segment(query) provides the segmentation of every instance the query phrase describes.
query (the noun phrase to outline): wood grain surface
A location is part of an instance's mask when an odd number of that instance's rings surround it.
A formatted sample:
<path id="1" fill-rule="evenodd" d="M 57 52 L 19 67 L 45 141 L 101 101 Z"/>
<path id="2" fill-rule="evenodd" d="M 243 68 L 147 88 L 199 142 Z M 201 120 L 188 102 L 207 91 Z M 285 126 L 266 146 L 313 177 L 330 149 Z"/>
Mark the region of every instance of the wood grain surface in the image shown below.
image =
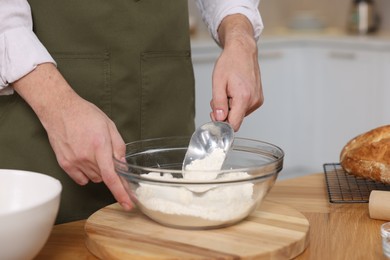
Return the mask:
<path id="1" fill-rule="evenodd" d="M 225 228 L 206 230 L 185 230 L 166 227 L 151 220 L 138 211 L 134 211 L 130 213 L 123 211 L 118 204 L 113 204 L 98 211 L 88 218 L 85 227 L 87 248 L 96 256 L 103 259 L 290 259 L 302 253 L 309 243 L 309 223 L 305 216 L 293 208 L 273 202 L 264 201 L 259 208 L 246 219 L 235 225 Z"/>
<path id="2" fill-rule="evenodd" d="M 324 173 L 320 173 L 282 181 L 276 184 L 267 196 L 267 200 L 286 204 L 296 209 L 304 214 L 308 219 L 310 223 L 310 244 L 306 250 L 294 259 L 298 260 L 304 259 L 345 260 L 353 259 L 360 260 L 386 260 L 383 254 L 381 244 L 380 227 L 385 221 L 376 220 L 369 217 L 368 203 L 329 203 Z"/>
<path id="3" fill-rule="evenodd" d="M 385 260 L 381 246 L 380 225 L 387 222 L 370 218 L 367 203 L 338 204 L 330 203 L 327 194 L 324 172 L 292 179 L 278 180 L 265 200 L 289 206 L 301 212 L 310 222 L 310 241 L 308 247 L 294 259 L 299 260 L 330 260 L 343 260 L 347 259 L 368 260 Z M 98 259 L 85 247 L 85 238 L 86 234 L 84 228 L 87 220 L 81 220 L 55 226 L 45 246 L 34 260 L 66 260 L 73 259 L 94 260 Z M 202 259 L 217 259 L 210 255 Z M 278 257 L 277 260 L 285 258 Z"/>

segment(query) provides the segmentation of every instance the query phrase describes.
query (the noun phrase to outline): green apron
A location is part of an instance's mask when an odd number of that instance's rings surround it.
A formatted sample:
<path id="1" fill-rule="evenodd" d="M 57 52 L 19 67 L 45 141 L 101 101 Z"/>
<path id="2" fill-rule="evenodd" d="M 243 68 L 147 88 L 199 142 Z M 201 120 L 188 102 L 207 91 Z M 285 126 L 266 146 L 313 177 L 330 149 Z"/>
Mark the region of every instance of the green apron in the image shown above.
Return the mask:
<path id="1" fill-rule="evenodd" d="M 29 0 L 32 10 L 34 25 L 34 31 L 58 64 L 58 68 L 77 93 L 103 110 L 116 124 L 125 142 L 156 137 L 186 135 L 190 135 L 194 129 L 194 80 L 190 49 L 187 0 Z M 57 223 L 86 218 L 101 207 L 114 202 L 113 197 L 104 184 L 89 183 L 85 186 L 79 186 L 60 168 L 48 140 L 46 132 L 31 109 L 18 95 L 0 96 L 0 167 L 21 169 L 41 172 L 52 176 L 60 180 L 63 186 L 62 198 Z"/>

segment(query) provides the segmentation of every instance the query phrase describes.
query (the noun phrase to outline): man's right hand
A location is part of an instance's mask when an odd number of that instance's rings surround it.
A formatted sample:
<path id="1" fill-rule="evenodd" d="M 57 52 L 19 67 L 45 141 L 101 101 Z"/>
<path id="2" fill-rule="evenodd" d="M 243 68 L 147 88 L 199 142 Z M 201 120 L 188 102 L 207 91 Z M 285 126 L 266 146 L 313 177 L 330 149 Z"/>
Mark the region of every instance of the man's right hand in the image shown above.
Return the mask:
<path id="1" fill-rule="evenodd" d="M 18 93 L 33 109 L 47 132 L 50 143 L 56 155 L 57 161 L 64 171 L 78 184 L 84 185 L 91 181 L 97 183 L 103 181 L 124 209 L 129 210 L 134 206 L 115 171 L 114 167 L 113 156 L 118 159 L 125 158 L 125 144 L 112 120 L 103 112 L 93 104 L 83 99 L 75 93 L 54 65 L 50 63 L 40 64 L 36 69 L 12 84 L 13 87 Z"/>

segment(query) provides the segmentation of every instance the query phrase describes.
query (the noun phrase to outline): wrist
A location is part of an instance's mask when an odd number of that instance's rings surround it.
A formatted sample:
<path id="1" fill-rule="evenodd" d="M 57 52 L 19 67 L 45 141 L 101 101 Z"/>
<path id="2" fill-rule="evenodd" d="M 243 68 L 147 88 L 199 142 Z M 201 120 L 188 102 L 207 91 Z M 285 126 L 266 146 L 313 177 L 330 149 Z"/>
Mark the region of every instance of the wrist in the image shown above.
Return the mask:
<path id="1" fill-rule="evenodd" d="M 239 14 L 232 14 L 234 15 L 229 15 L 224 18 L 221 23 L 218 29 L 218 34 L 221 46 L 224 48 L 235 47 L 239 46 L 240 47 L 248 48 L 252 49 L 256 49 L 257 47 L 256 41 L 254 37 L 254 32 L 253 27 L 251 23 L 245 15 Z"/>

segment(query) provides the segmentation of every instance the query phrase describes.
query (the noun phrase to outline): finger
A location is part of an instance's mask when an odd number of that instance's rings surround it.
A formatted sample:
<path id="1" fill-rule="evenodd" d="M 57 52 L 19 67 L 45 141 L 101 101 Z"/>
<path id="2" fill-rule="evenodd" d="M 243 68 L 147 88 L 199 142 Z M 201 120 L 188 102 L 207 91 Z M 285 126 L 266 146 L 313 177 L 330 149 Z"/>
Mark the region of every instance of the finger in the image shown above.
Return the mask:
<path id="1" fill-rule="evenodd" d="M 81 172 L 84 176 L 90 180 L 95 183 L 99 183 L 103 181 L 101 177 L 100 172 L 95 162 L 95 158 L 90 156 L 90 153 L 84 151 L 76 156 L 74 157 L 78 159 L 76 159 L 67 163 L 73 166 L 71 168 L 71 172 L 73 168 L 78 172 Z"/>
<path id="2" fill-rule="evenodd" d="M 256 110 L 263 105 L 264 101 L 264 97 L 261 88 L 260 89 L 252 99 L 252 103 L 251 104 L 248 108 L 246 112 L 245 116 L 247 116 Z"/>
<path id="3" fill-rule="evenodd" d="M 123 163 L 125 164 L 121 164 L 121 168 L 124 167 L 126 167 L 127 169 L 126 162 L 126 145 L 118 131 L 115 124 L 112 121 L 112 125 L 111 123 L 109 130 L 112 138 L 113 156 L 115 159 Z M 115 168 L 115 163 L 114 166 Z"/>
<path id="4" fill-rule="evenodd" d="M 94 170 L 91 169 L 93 168 L 88 168 L 90 169 L 80 170 L 80 172 L 81 172 L 90 180 L 94 183 L 99 183 L 103 181 L 103 180 L 99 172 Z"/>
<path id="5" fill-rule="evenodd" d="M 227 86 L 224 85 L 225 81 L 221 84 L 216 83 L 216 79 L 214 80 L 213 78 L 213 87 L 211 105 L 212 111 L 214 115 L 215 120 L 218 121 L 225 121 L 228 115 L 229 111 L 228 97 L 226 91 Z"/>
<path id="6" fill-rule="evenodd" d="M 70 160 L 65 159 L 64 157 L 60 156 L 57 155 L 57 160 L 60 166 L 68 175 L 73 181 L 80 185 L 85 185 L 89 182 L 89 178 L 84 174 L 82 170 L 81 170 L 74 165 L 77 165 Z"/>
<path id="7" fill-rule="evenodd" d="M 214 115 L 214 113 L 212 112 L 210 112 L 210 118 L 212 121 L 216 121 Z"/>
<path id="8" fill-rule="evenodd" d="M 119 133 L 114 123 L 112 122 L 109 127 L 110 134 L 112 139 L 111 140 L 113 149 L 113 153 L 114 157 L 120 160 L 121 159 L 125 157 L 126 150 L 126 146 L 125 143 Z"/>
<path id="9" fill-rule="evenodd" d="M 231 98 L 233 99 L 230 99 L 230 109 L 228 117 L 228 120 L 227 120 L 232 127 L 235 131 L 238 131 L 241 125 L 246 114 L 246 107 L 242 102 L 235 98 Z"/>
<path id="10" fill-rule="evenodd" d="M 133 203 L 131 202 L 130 198 L 121 182 L 119 177 L 116 173 L 114 169 L 113 156 L 112 154 L 113 152 L 110 146 L 106 146 L 99 150 L 96 154 L 96 160 L 103 180 L 115 198 L 121 205 L 125 210 L 129 210 L 133 207 Z"/>
<path id="11" fill-rule="evenodd" d="M 68 174 L 72 179 L 74 181 L 79 185 L 83 186 L 89 183 L 89 179 L 82 171 L 78 170 L 74 170 L 70 172 L 69 171 L 67 172 Z"/>
<path id="12" fill-rule="evenodd" d="M 210 117 L 211 121 L 224 121 L 226 120 L 227 114 L 226 116 L 222 110 L 218 110 L 214 111 L 214 107 L 213 100 L 210 101 L 210 106 L 212 111 L 210 113 Z M 217 119 L 216 114 L 218 114 L 221 113 L 223 114 L 218 117 L 218 120 Z"/>

